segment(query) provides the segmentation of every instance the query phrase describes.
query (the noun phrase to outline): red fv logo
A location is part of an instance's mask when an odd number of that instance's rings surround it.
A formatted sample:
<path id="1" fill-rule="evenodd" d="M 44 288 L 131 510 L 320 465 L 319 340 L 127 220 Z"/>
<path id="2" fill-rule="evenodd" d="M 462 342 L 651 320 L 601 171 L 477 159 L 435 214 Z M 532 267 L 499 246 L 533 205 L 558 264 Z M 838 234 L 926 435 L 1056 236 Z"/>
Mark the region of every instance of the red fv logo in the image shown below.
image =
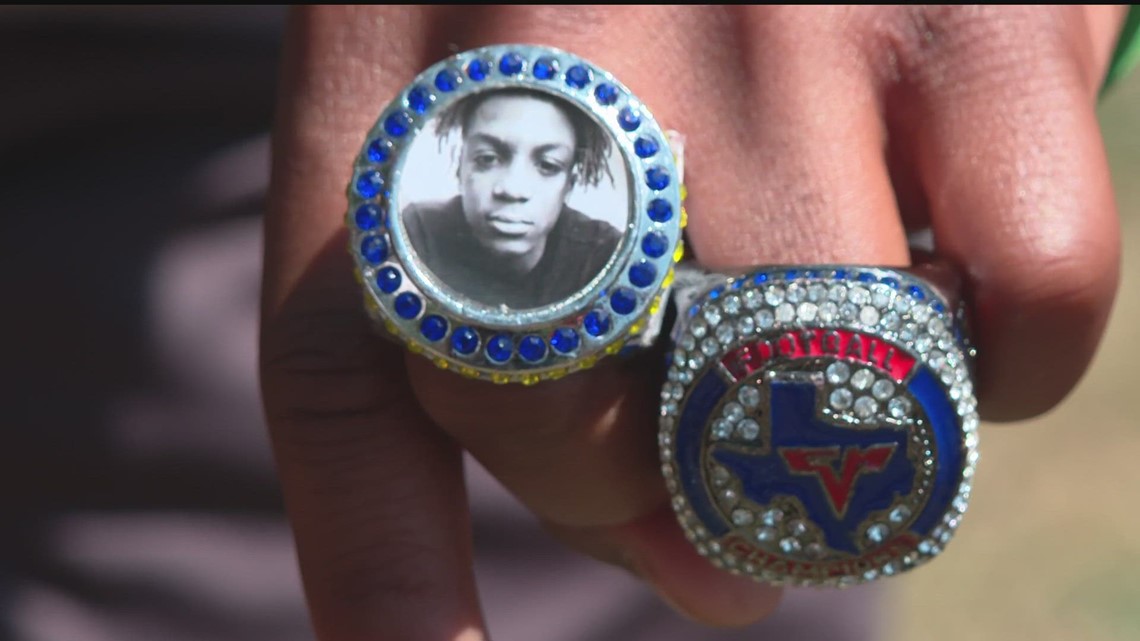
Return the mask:
<path id="1" fill-rule="evenodd" d="M 792 474 L 813 475 L 818 478 L 836 514 L 842 519 L 845 515 L 856 479 L 864 472 L 877 472 L 884 469 L 897 447 L 894 442 L 863 447 L 852 446 L 841 450 L 839 446 L 808 448 L 780 448 L 780 453 Z"/>

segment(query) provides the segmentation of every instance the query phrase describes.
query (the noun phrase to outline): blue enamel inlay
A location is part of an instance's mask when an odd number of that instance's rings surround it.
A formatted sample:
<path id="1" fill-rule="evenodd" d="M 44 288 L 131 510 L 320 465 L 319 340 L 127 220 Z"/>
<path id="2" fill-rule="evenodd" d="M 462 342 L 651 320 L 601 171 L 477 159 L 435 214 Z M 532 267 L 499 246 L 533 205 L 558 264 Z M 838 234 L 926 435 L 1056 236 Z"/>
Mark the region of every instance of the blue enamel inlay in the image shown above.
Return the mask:
<path id="1" fill-rule="evenodd" d="M 728 533 L 729 525 L 722 517 L 713 502 L 703 478 L 701 459 L 702 440 L 705 425 L 719 401 L 727 393 L 728 385 L 715 373 L 708 373 L 695 382 L 678 420 L 674 443 L 678 476 L 685 494 L 696 515 L 713 536 L 720 537 Z"/>
<path id="2" fill-rule="evenodd" d="M 932 370 L 920 365 L 907 388 L 922 407 L 930 423 L 935 441 L 936 469 L 929 497 L 923 510 L 911 525 L 911 529 L 919 535 L 926 536 L 938 525 L 948 510 L 960 484 L 964 456 L 956 411 L 944 388 Z"/>

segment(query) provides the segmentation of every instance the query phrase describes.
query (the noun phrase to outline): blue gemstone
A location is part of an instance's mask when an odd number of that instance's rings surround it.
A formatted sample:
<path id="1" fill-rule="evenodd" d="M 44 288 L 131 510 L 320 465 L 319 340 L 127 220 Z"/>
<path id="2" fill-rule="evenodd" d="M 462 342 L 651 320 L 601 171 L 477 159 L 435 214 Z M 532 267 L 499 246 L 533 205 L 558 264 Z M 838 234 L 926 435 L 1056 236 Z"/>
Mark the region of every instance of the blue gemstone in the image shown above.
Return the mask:
<path id="1" fill-rule="evenodd" d="M 501 57 L 499 64 L 499 71 L 505 75 L 514 75 L 518 74 L 522 71 L 524 63 L 523 59 L 518 53 L 510 52 Z"/>
<path id="2" fill-rule="evenodd" d="M 488 340 L 486 348 L 486 355 L 492 361 L 499 363 L 503 363 L 507 361 L 511 358 L 513 351 L 513 345 L 509 336 L 501 334 L 492 337 Z"/>
<path id="3" fill-rule="evenodd" d="M 945 311 L 945 306 L 940 302 L 936 301 L 932 304 L 932 308 L 937 312 L 940 313 Z"/>
<path id="4" fill-rule="evenodd" d="M 452 335 L 451 342 L 453 350 L 458 353 L 464 355 L 469 355 L 475 352 L 479 344 L 479 337 L 476 331 L 466 326 L 462 326 L 455 329 Z"/>
<path id="5" fill-rule="evenodd" d="M 665 189 L 670 183 L 670 177 L 667 171 L 658 167 L 652 167 L 646 173 L 646 183 L 651 189 L 659 191 Z"/>
<path id="6" fill-rule="evenodd" d="M 899 288 L 900 284 L 898 280 L 892 277 L 887 277 L 882 280 L 882 282 L 892 288 L 897 290 Z"/>
<path id="7" fill-rule="evenodd" d="M 580 89 L 588 85 L 592 79 L 592 73 L 585 65 L 574 65 L 567 70 L 565 76 L 565 81 L 568 86 Z"/>
<path id="8" fill-rule="evenodd" d="M 874 282 L 876 279 L 874 275 L 867 272 L 863 272 L 858 275 L 857 279 L 861 282 L 867 283 Z"/>
<path id="9" fill-rule="evenodd" d="M 434 342 L 442 339 L 447 334 L 448 323 L 443 317 L 436 315 L 429 315 L 422 320 L 420 326 L 420 331 L 422 335 L 430 341 Z"/>
<path id="10" fill-rule="evenodd" d="M 847 270 L 840 269 L 834 271 L 833 278 L 838 280 L 842 280 L 847 278 Z"/>
<path id="11" fill-rule="evenodd" d="M 388 253 L 388 249 L 387 244 L 383 238 L 378 236 L 367 236 L 361 243 L 360 250 L 361 254 L 365 260 L 373 264 L 378 264 L 384 261 Z"/>
<path id="12" fill-rule="evenodd" d="M 424 114 L 431 105 L 435 98 L 426 87 L 419 85 L 410 90 L 407 97 L 408 106 L 416 112 L 420 114 Z"/>
<path id="13" fill-rule="evenodd" d="M 540 361 L 545 357 L 547 349 L 545 341 L 541 337 L 534 335 L 526 335 L 520 341 L 518 351 L 523 360 L 534 363 Z"/>
<path id="14" fill-rule="evenodd" d="M 653 200 L 648 204 L 647 213 L 651 220 L 661 223 L 668 221 L 672 216 L 673 212 L 671 204 L 667 200 L 658 198 Z"/>
<path id="15" fill-rule="evenodd" d="M 576 350 L 579 344 L 580 340 L 578 333 L 574 329 L 568 328 L 558 328 L 553 334 L 550 340 L 551 346 L 558 352 L 562 354 L 569 354 Z"/>
<path id="16" fill-rule="evenodd" d="M 735 290 L 741 289 L 744 285 L 745 280 L 740 279 L 736 279 L 738 280 L 734 280 L 732 284 L 732 288 Z"/>
<path id="17" fill-rule="evenodd" d="M 583 326 L 587 333 L 596 337 L 601 336 L 608 332 L 610 327 L 610 319 L 608 315 L 599 310 L 595 310 L 588 313 L 583 320 Z"/>
<path id="18" fill-rule="evenodd" d="M 804 273 L 804 277 L 812 279 L 818 278 L 819 274 L 817 271 L 813 270 L 809 270 Z"/>
<path id="19" fill-rule="evenodd" d="M 412 125 L 412 119 L 410 115 L 402 111 L 398 111 L 389 115 L 384 122 L 384 128 L 387 133 L 394 137 L 400 137 L 408 133 Z"/>
<path id="20" fill-rule="evenodd" d="M 422 310 L 422 301 L 417 295 L 409 292 L 405 292 L 398 295 L 395 300 L 394 305 L 396 313 L 402 318 L 407 319 L 412 319 L 419 315 Z"/>
<path id="21" fill-rule="evenodd" d="M 370 161 L 374 163 L 383 163 L 387 161 L 390 156 L 392 146 L 390 141 L 380 138 L 372 141 L 367 148 L 367 154 Z"/>
<path id="22" fill-rule="evenodd" d="M 690 318 L 695 316 L 699 313 L 700 309 L 698 305 L 692 305 L 688 311 L 688 315 Z"/>
<path id="23" fill-rule="evenodd" d="M 360 230 L 367 231 L 377 228 L 380 224 L 381 214 L 380 210 L 376 205 L 370 204 L 364 204 L 357 209 L 354 215 L 355 224 Z"/>
<path id="24" fill-rule="evenodd" d="M 798 274 L 798 270 L 788 270 L 785 274 L 785 280 L 791 280 L 797 278 Z"/>
<path id="25" fill-rule="evenodd" d="M 637 297 L 635 292 L 629 288 L 621 287 L 613 291 L 610 298 L 610 305 L 612 310 L 621 315 L 627 315 L 633 312 L 637 303 Z"/>
<path id="26" fill-rule="evenodd" d="M 597 101 L 603 105 L 612 105 L 617 101 L 618 93 L 617 88 L 608 83 L 600 83 L 595 89 L 594 94 Z"/>
<path id="27" fill-rule="evenodd" d="M 768 274 L 764 273 L 757 273 L 753 278 L 754 284 L 761 284 L 768 281 Z"/>
<path id="28" fill-rule="evenodd" d="M 535 61 L 532 72 L 535 77 L 542 80 L 549 80 L 556 76 L 558 71 L 558 66 L 557 61 L 549 57 L 542 57 Z"/>
<path id="29" fill-rule="evenodd" d="M 718 286 L 708 292 L 708 296 L 710 300 L 717 300 L 724 291 L 724 286 Z"/>
<path id="30" fill-rule="evenodd" d="M 657 258 L 663 256 L 668 249 L 668 242 L 666 237 L 661 232 L 650 232 L 644 236 L 642 243 L 642 251 L 648 256 L 652 258 Z"/>
<path id="31" fill-rule="evenodd" d="M 638 288 L 642 288 L 647 287 L 655 281 L 657 273 L 656 267 L 651 263 L 646 261 L 642 261 L 631 266 L 629 270 L 629 278 L 631 283 Z"/>
<path id="32" fill-rule="evenodd" d="M 487 77 L 490 71 L 490 64 L 484 60 L 477 59 L 471 61 L 468 65 L 467 70 L 467 74 L 469 78 L 475 81 L 482 81 Z"/>
<path id="33" fill-rule="evenodd" d="M 625 107 L 618 113 L 618 122 L 620 127 L 627 132 L 631 132 L 636 130 L 640 126 L 641 120 L 640 116 L 638 112 L 629 107 Z"/>
<path id="34" fill-rule="evenodd" d="M 355 182 L 355 187 L 358 194 L 362 197 L 368 199 L 374 198 L 383 190 L 384 182 L 383 178 L 380 172 L 376 171 L 367 171 L 359 175 Z"/>
<path id="35" fill-rule="evenodd" d="M 436 76 L 434 82 L 437 89 L 443 92 L 449 92 L 455 90 L 463 78 L 460 73 L 453 69 L 443 69 Z"/>
<path id="36" fill-rule="evenodd" d="M 390 294 L 396 291 L 400 286 L 402 281 L 402 277 L 399 271 L 393 267 L 388 266 L 378 270 L 375 275 L 375 281 L 379 289 L 386 294 Z"/>
<path id="37" fill-rule="evenodd" d="M 909 289 L 909 293 L 915 298 L 922 301 L 925 297 L 925 293 L 917 286 L 912 285 Z"/>
<path id="38" fill-rule="evenodd" d="M 639 137 L 634 144 L 635 153 L 641 158 L 647 158 L 651 157 L 657 153 L 659 149 L 657 142 L 650 138 L 643 137 Z"/>

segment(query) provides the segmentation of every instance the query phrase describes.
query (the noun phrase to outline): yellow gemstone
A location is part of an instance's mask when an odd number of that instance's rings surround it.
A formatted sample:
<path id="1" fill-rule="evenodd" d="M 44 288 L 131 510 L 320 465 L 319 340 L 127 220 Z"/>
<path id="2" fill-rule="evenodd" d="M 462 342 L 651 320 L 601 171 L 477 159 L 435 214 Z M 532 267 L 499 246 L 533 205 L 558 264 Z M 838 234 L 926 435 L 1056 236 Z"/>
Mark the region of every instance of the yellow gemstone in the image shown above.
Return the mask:
<path id="1" fill-rule="evenodd" d="M 662 286 L 663 288 L 668 287 L 672 284 L 675 278 L 675 272 L 673 267 L 671 266 L 668 271 L 663 281 Z"/>
<path id="2" fill-rule="evenodd" d="M 636 335 L 640 334 L 643 329 L 643 320 L 639 320 L 630 325 L 629 331 L 630 335 Z"/>
<path id="3" fill-rule="evenodd" d="M 660 294 L 653 299 L 653 300 L 648 310 L 648 314 L 652 316 L 652 315 L 657 314 L 660 309 L 661 298 Z"/>
<path id="4" fill-rule="evenodd" d="M 523 376 L 518 380 L 524 385 L 529 386 L 533 385 L 537 383 L 541 380 L 540 376 L 536 374 L 528 374 Z"/>
<path id="5" fill-rule="evenodd" d="M 673 255 L 673 262 L 679 262 L 683 258 L 684 254 L 684 246 L 683 241 L 679 241 Z"/>
<path id="6" fill-rule="evenodd" d="M 624 340 L 617 340 L 609 345 L 605 348 L 605 352 L 608 356 L 616 353 L 621 350 L 624 344 Z"/>
<path id="7" fill-rule="evenodd" d="M 496 384 L 505 384 L 511 381 L 511 377 L 504 373 L 495 373 L 491 375 L 491 381 Z"/>
<path id="8" fill-rule="evenodd" d="M 433 359 L 433 363 L 440 369 L 447 369 L 450 367 L 450 363 L 445 359 L 438 357 Z"/>
<path id="9" fill-rule="evenodd" d="M 597 356 L 590 356 L 580 360 L 576 365 L 577 369 L 582 370 L 588 369 L 592 367 L 596 364 L 597 360 Z"/>
<path id="10" fill-rule="evenodd" d="M 363 284 L 363 276 L 359 268 L 354 268 L 353 271 L 354 278 L 357 284 Z"/>
<path id="11" fill-rule="evenodd" d="M 686 207 L 682 207 L 681 209 L 680 226 L 683 230 L 687 225 L 688 219 Z"/>
<path id="12" fill-rule="evenodd" d="M 407 343 L 407 348 L 411 353 L 419 354 L 423 352 L 423 347 L 417 343 L 409 340 Z"/>
<path id="13" fill-rule="evenodd" d="M 552 370 L 548 373 L 548 377 L 552 380 L 556 380 L 566 376 L 569 372 L 568 368 L 564 368 L 566 367 Z"/>
<path id="14" fill-rule="evenodd" d="M 458 369 L 458 371 L 461 375 L 470 378 L 478 378 L 478 372 L 473 368 L 467 366 L 463 366 Z"/>
<path id="15" fill-rule="evenodd" d="M 687 186 L 681 183 L 680 188 L 680 198 L 683 202 L 687 197 Z M 682 207 L 682 213 L 684 210 Z"/>
<path id="16" fill-rule="evenodd" d="M 385 329 L 390 333 L 394 335 L 398 335 L 399 333 L 398 329 L 394 323 L 391 320 L 385 319 L 384 324 Z"/>

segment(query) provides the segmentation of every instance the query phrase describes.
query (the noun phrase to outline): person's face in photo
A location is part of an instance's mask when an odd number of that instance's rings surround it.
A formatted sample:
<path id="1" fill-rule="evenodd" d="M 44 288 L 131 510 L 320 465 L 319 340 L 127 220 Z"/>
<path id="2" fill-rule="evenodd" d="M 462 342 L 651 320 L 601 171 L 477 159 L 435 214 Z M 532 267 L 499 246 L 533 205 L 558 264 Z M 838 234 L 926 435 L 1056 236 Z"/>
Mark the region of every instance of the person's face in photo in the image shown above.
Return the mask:
<path id="1" fill-rule="evenodd" d="M 566 197 L 574 182 L 572 177 L 576 140 L 572 124 L 563 111 L 548 101 L 528 96 L 509 95 L 489 97 L 474 112 L 465 132 L 460 160 L 459 177 L 464 215 L 478 242 L 493 253 L 510 257 L 541 256 L 546 238 L 556 223 Z"/>

